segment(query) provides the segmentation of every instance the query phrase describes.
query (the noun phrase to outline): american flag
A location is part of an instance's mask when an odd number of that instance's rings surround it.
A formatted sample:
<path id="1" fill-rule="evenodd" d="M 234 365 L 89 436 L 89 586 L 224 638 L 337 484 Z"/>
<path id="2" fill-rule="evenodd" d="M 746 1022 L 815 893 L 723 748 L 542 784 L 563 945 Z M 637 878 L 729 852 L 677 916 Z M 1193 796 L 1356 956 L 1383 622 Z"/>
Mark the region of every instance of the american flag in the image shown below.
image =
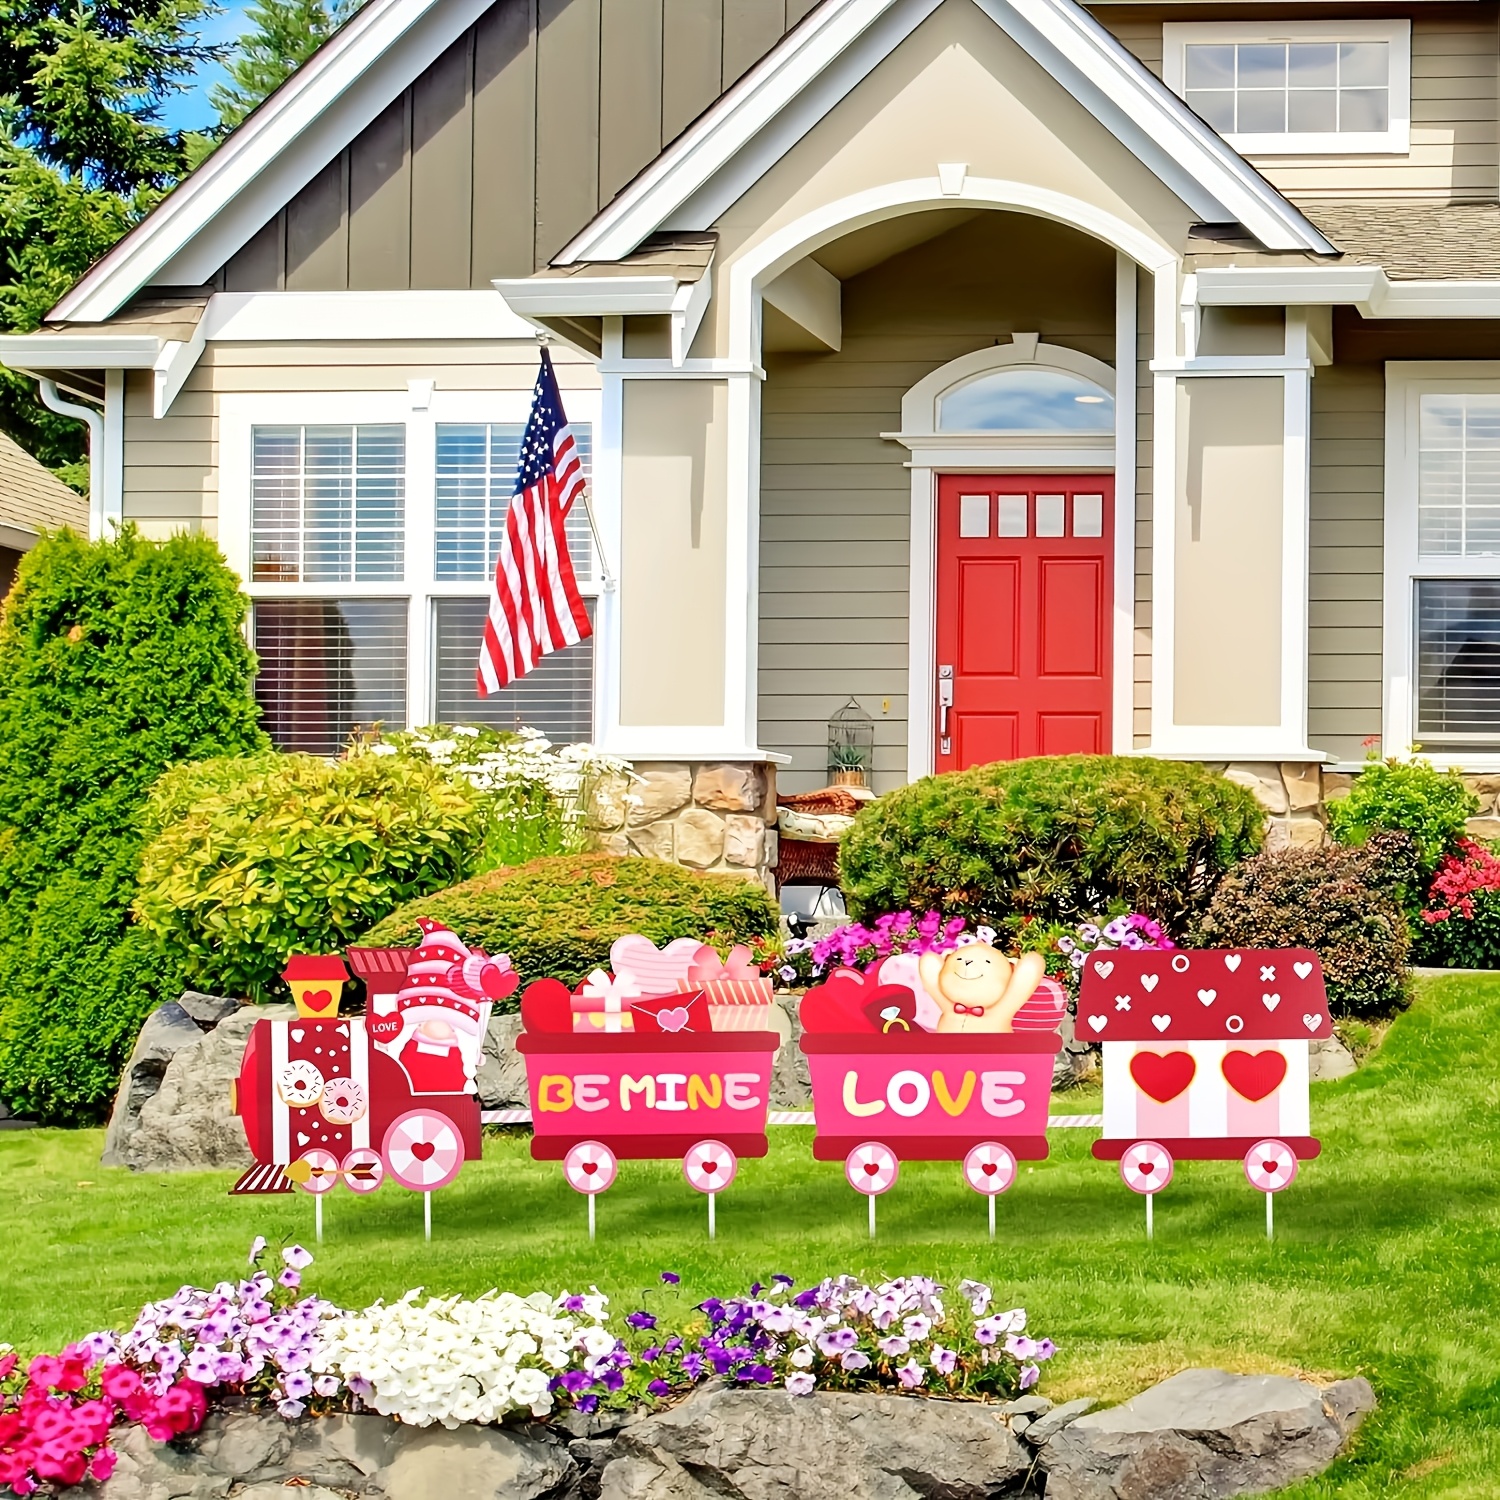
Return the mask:
<path id="1" fill-rule="evenodd" d="M 589 637 L 592 628 L 573 571 L 565 529 L 568 510 L 583 493 L 585 483 L 577 446 L 568 426 L 549 352 L 543 347 L 530 416 L 521 445 L 517 475 L 495 571 L 476 677 L 479 697 L 485 697 L 530 672 L 544 656 Z"/>

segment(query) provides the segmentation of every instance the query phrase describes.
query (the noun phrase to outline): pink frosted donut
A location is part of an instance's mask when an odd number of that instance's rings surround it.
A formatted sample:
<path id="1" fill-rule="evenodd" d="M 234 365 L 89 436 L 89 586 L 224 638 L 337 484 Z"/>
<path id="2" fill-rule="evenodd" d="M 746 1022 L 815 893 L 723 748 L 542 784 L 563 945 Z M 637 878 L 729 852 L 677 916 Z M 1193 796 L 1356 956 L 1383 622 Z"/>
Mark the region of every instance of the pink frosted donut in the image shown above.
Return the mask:
<path id="1" fill-rule="evenodd" d="M 366 1090 L 358 1083 L 347 1077 L 329 1079 L 324 1085 L 319 1105 L 320 1112 L 325 1120 L 334 1125 L 351 1125 L 363 1117 L 367 1111 Z"/>
<path id="2" fill-rule="evenodd" d="M 323 1091 L 324 1081 L 322 1073 L 314 1063 L 304 1060 L 287 1062 L 281 1069 L 277 1077 L 277 1092 L 282 1101 L 289 1106 L 296 1108 L 308 1107 L 317 1103 Z"/>

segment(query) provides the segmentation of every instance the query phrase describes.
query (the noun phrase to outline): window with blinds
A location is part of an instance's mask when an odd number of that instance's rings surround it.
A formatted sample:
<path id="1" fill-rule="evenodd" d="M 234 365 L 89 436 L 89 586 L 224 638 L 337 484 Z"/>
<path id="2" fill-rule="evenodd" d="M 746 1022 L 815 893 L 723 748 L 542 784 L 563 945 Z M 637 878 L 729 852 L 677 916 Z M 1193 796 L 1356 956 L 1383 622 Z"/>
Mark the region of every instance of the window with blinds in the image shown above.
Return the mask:
<path id="1" fill-rule="evenodd" d="M 1500 394 L 1425 394 L 1420 397 L 1418 488 L 1418 536 L 1420 553 L 1425 556 L 1467 556 L 1500 554 Z"/>
<path id="2" fill-rule="evenodd" d="M 400 581 L 403 576 L 405 484 L 405 428 L 400 424 L 255 427 L 252 434 L 252 579 L 258 582 L 297 583 Z"/>
<path id="3" fill-rule="evenodd" d="M 255 688 L 264 727 L 278 749 L 324 755 L 339 754 L 354 731 L 379 723 L 398 728 L 406 727 L 407 643 L 408 603 L 403 599 L 323 599 L 319 600 L 259 600 L 253 606 L 252 635 L 260 665 Z"/>
<path id="4" fill-rule="evenodd" d="M 440 723 L 483 724 L 508 730 L 529 724 L 557 744 L 591 740 L 593 733 L 593 637 L 542 658 L 539 665 L 518 682 L 484 699 L 477 696 L 475 676 L 487 605 L 484 597 L 435 600 L 434 638 L 435 721 Z M 594 600 L 586 601 L 591 621 L 594 614 Z"/>
<path id="5" fill-rule="evenodd" d="M 436 577 L 445 580 L 488 580 L 492 575 L 504 532 L 507 509 L 514 487 L 524 424 L 440 423 L 436 424 Z M 589 583 L 594 577 L 593 552 L 586 510 L 581 502 L 573 505 L 566 522 L 570 554 L 579 583 Z M 585 422 L 570 425 L 586 478 L 591 476 L 591 426 Z"/>
<path id="6" fill-rule="evenodd" d="M 1490 751 L 1500 748 L 1500 579 L 1447 579 L 1417 581 L 1417 703 L 1415 740 L 1423 746 L 1439 752 Z"/>

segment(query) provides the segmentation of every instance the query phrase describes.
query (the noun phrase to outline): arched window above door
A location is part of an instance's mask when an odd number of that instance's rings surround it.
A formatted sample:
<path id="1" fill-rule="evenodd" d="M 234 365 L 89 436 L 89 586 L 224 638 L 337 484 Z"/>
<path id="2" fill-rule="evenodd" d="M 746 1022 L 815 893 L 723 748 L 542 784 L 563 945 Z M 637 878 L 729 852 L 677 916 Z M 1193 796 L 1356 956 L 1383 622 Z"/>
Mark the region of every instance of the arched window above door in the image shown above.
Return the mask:
<path id="1" fill-rule="evenodd" d="M 976 376 L 950 388 L 938 398 L 937 429 L 944 432 L 1071 433 L 1111 433 L 1115 423 L 1114 396 L 1106 387 L 1079 374 L 1038 364 L 1014 364 Z"/>

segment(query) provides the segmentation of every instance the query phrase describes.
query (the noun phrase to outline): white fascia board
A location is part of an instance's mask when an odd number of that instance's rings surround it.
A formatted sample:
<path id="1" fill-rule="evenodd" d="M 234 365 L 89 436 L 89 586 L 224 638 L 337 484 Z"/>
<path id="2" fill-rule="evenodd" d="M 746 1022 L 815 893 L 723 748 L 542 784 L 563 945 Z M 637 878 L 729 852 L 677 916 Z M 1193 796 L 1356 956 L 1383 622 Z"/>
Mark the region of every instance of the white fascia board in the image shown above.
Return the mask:
<path id="1" fill-rule="evenodd" d="M 165 416 L 195 367 L 206 343 L 206 332 L 201 318 L 192 336 L 188 341 L 173 340 L 165 342 L 153 367 L 153 417 L 158 420 Z"/>
<path id="2" fill-rule="evenodd" d="M 35 370 L 152 369 L 162 350 L 162 340 L 153 335 L 36 333 L 28 335 L 0 335 L 0 362 L 10 367 Z"/>
<path id="3" fill-rule="evenodd" d="M 365 341 L 532 340 L 534 327 L 514 313 L 496 292 L 483 290 L 419 291 L 217 293 L 210 299 L 201 323 L 209 342 L 252 342 Z"/>
<path id="4" fill-rule="evenodd" d="M 1500 280 L 1390 280 L 1382 267 L 1222 267 L 1197 271 L 1197 294 L 1200 305 L 1242 306 L 1257 305 L 1293 306 L 1353 305 L 1365 318 L 1500 318 Z"/>
<path id="5" fill-rule="evenodd" d="M 201 284 L 490 7 L 491 0 L 371 0 L 346 25 L 62 298 L 50 316 L 59 321 L 103 321 L 131 296 L 148 283 Z"/>
<path id="6" fill-rule="evenodd" d="M 671 276 L 581 276 L 498 279 L 491 283 L 512 311 L 524 318 L 553 317 L 670 315 L 679 309 L 678 290 L 684 285 Z"/>

